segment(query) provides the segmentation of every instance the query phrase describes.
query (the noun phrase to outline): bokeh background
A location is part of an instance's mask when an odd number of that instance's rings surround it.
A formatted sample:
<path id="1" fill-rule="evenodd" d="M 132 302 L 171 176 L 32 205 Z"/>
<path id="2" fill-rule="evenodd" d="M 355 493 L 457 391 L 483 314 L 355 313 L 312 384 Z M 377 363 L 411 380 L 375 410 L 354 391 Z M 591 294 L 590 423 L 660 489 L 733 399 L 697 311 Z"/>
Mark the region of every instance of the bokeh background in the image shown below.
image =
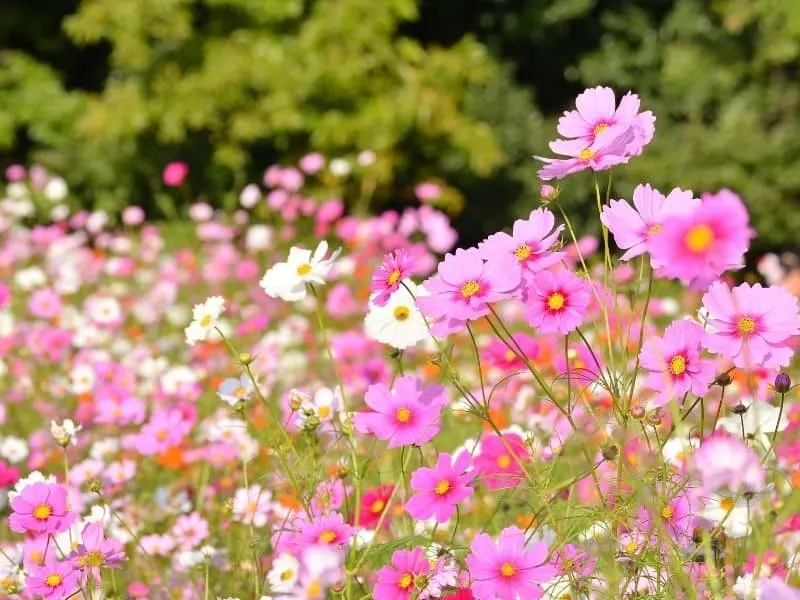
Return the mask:
<path id="1" fill-rule="evenodd" d="M 261 181 L 266 165 L 291 162 L 313 150 L 330 157 L 352 157 L 367 149 L 377 156 L 368 203 L 353 210 L 380 209 L 415 202 L 414 186 L 429 180 L 447 187 L 438 204 L 455 216 L 462 243 L 469 243 L 531 209 L 539 196 L 534 155 L 545 153 L 557 118 L 582 88 L 600 83 L 638 92 L 658 117 L 656 138 L 643 155 L 614 175 L 614 196 L 623 197 L 643 179 L 663 188 L 679 186 L 701 192 L 730 187 L 747 201 L 757 230 L 756 252 L 797 249 L 800 216 L 800 1 L 790 0 L 41 0 L 0 3 L 0 164 L 39 163 L 66 178 L 72 194 L 85 206 L 116 212 L 130 203 L 144 206 L 153 218 L 176 217 L 198 196 L 218 206 L 233 206 L 244 185 Z M 591 213 L 591 179 L 571 178 L 562 196 L 574 214 Z M 163 167 L 171 161 L 185 161 L 191 169 L 186 183 L 164 203 Z"/>

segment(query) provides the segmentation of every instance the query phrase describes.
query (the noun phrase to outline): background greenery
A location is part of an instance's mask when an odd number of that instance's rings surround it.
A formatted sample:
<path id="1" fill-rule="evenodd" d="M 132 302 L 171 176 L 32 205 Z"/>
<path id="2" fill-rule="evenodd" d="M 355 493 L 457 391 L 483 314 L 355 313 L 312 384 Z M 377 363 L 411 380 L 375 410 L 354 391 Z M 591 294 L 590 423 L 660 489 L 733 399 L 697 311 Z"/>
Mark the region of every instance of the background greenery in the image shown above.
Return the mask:
<path id="1" fill-rule="evenodd" d="M 351 156 L 367 147 L 379 154 L 377 205 L 411 200 L 413 183 L 439 175 L 455 186 L 469 206 L 456 221 L 465 243 L 508 223 L 510 216 L 527 211 L 539 195 L 533 153 L 546 153 L 555 120 L 583 87 L 602 83 L 639 92 L 658 118 L 656 140 L 615 179 L 614 195 L 625 196 L 642 179 L 665 188 L 678 185 L 704 191 L 726 186 L 738 191 L 749 204 L 759 233 L 758 250 L 795 247 L 800 221 L 800 3 L 783 0 L 143 0 L 64 0 L 46 3 L 3 3 L 0 7 L 0 143 L 3 163 L 40 161 L 65 176 L 78 195 L 110 210 L 135 202 L 158 212 L 151 202 L 161 188 L 160 171 L 169 160 L 185 160 L 191 165 L 190 188 L 220 203 L 247 182 L 259 180 L 264 167 L 277 159 L 295 158 L 314 148 L 330 156 Z M 590 179 L 568 181 L 565 196 L 579 212 L 589 213 Z"/>

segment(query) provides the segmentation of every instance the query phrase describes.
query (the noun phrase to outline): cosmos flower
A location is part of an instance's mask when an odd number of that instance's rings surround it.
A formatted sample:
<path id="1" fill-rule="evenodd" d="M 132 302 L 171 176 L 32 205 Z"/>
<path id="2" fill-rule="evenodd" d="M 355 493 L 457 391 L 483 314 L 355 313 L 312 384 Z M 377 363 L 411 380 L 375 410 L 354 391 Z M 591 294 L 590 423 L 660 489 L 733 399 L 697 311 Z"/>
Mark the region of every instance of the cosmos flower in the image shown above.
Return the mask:
<path id="1" fill-rule="evenodd" d="M 426 339 L 431 339 L 427 324 L 417 305 L 417 299 L 425 298 L 428 294 L 424 287 L 415 285 L 411 280 L 404 280 L 404 286 L 393 293 L 383 306 L 372 300 L 364 322 L 367 336 L 377 341 L 402 350 L 409 348 Z"/>
<path id="2" fill-rule="evenodd" d="M 471 455 L 464 450 L 453 460 L 449 453 L 440 453 L 433 468 L 422 467 L 413 472 L 411 479 L 411 487 L 416 493 L 405 503 L 405 510 L 416 519 L 424 519 L 435 518 L 440 524 L 448 521 L 455 513 L 457 505 L 475 492 L 469 484 L 477 475 L 477 470 L 467 471 L 471 461 Z"/>
<path id="3" fill-rule="evenodd" d="M 206 340 L 217 326 L 219 318 L 224 310 L 225 303 L 224 298 L 217 296 L 212 296 L 202 303 L 194 306 L 193 311 L 193 319 L 189 326 L 185 329 L 186 340 L 190 347 L 200 341 Z"/>
<path id="4" fill-rule="evenodd" d="M 406 249 L 401 248 L 393 252 L 385 255 L 381 264 L 374 273 L 370 285 L 370 290 L 373 294 L 371 301 L 377 306 L 385 306 L 392 295 L 399 289 L 404 281 L 408 284 L 408 278 L 411 274 L 413 265 L 413 259 Z"/>
<path id="5" fill-rule="evenodd" d="M 12 511 L 8 521 L 10 529 L 18 533 L 43 534 L 54 534 L 68 530 L 76 518 L 76 514 L 67 508 L 67 489 L 61 485 L 41 482 L 37 482 L 26 486 L 16 495 L 11 499 L 10 504 Z"/>
<path id="6" fill-rule="evenodd" d="M 537 273 L 531 280 L 527 292 L 525 317 L 529 324 L 541 333 L 558 333 L 567 334 L 581 325 L 587 313 L 592 296 L 590 284 L 564 268 L 556 272 L 544 271 Z"/>
<path id="7" fill-rule="evenodd" d="M 84 580 L 92 576 L 97 584 L 101 582 L 100 568 L 118 568 L 125 559 L 125 553 L 123 545 L 116 539 L 105 537 L 102 523 L 90 523 L 85 526 L 81 535 L 82 542 L 79 546 L 75 555 L 72 560 L 75 566 L 81 569 Z"/>
<path id="8" fill-rule="evenodd" d="M 425 587 L 424 583 L 420 586 L 420 582 L 425 580 L 431 568 L 421 549 L 417 548 L 410 551 L 404 550 L 398 550 L 393 553 L 391 560 L 391 565 L 384 566 L 377 572 L 377 581 L 374 591 L 375 600 L 408 600 L 418 597 Z"/>
<path id="9" fill-rule="evenodd" d="M 305 298 L 308 292 L 306 287 L 310 284 L 324 285 L 329 272 L 339 255 L 340 250 L 334 251 L 331 255 L 326 257 L 328 253 L 328 244 L 324 240 L 319 242 L 313 253 L 309 250 L 296 247 L 291 248 L 286 262 L 281 262 L 268 269 L 259 284 L 268 296 L 290 302 L 296 302 Z"/>

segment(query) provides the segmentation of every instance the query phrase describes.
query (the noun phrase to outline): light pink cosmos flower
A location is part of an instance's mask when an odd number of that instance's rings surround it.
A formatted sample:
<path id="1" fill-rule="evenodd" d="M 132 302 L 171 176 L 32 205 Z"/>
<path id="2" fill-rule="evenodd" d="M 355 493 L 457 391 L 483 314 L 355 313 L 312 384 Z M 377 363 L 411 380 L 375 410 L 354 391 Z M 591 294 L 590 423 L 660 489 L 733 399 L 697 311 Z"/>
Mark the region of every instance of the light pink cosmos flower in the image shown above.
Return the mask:
<path id="1" fill-rule="evenodd" d="M 197 512 L 193 512 L 187 515 L 182 515 L 177 518 L 170 533 L 172 534 L 180 547 L 185 550 L 190 550 L 202 543 L 210 534 L 208 522 Z"/>
<path id="2" fill-rule="evenodd" d="M 28 300 L 28 309 L 32 316 L 42 319 L 52 319 L 60 314 L 62 306 L 59 294 L 52 289 L 48 288 L 40 288 L 33 292 Z"/>
<path id="3" fill-rule="evenodd" d="M 561 259 L 564 253 L 550 250 L 556 244 L 563 229 L 563 225 L 555 226 L 555 218 L 552 212 L 544 208 L 538 208 L 531 212 L 527 220 L 516 220 L 513 225 L 512 235 L 502 232 L 498 232 L 490 236 L 478 246 L 482 255 L 487 261 L 510 255 L 515 259 L 509 264 L 515 264 L 516 268 L 520 273 L 520 277 L 546 269 L 558 263 Z"/>
<path id="4" fill-rule="evenodd" d="M 332 512 L 324 515 L 316 516 L 310 520 L 304 517 L 298 519 L 294 525 L 296 533 L 285 535 L 288 549 L 293 552 L 300 552 L 312 546 L 318 546 L 339 547 L 348 545 L 356 529 L 344 522 L 343 516 L 337 512 Z"/>
<path id="5" fill-rule="evenodd" d="M 683 319 L 673 323 L 665 329 L 664 337 L 651 337 L 643 344 L 640 356 L 640 365 L 649 372 L 644 383 L 645 387 L 658 392 L 658 397 L 654 402 L 654 406 L 662 406 L 688 392 L 701 396 L 706 394 L 715 377 L 715 369 L 713 361 L 701 359 L 700 346 L 704 336 L 704 331 L 699 325 L 687 319 Z"/>
<path id="6" fill-rule="evenodd" d="M 63 485 L 37 482 L 24 487 L 21 492 L 10 500 L 10 505 L 12 512 L 8 519 L 8 523 L 11 530 L 18 533 L 41 534 L 55 534 L 68 530 L 76 518 L 76 514 L 67 509 L 67 490 Z"/>
<path id="7" fill-rule="evenodd" d="M 82 542 L 73 558 L 74 565 L 82 570 L 82 577 L 85 582 L 91 575 L 97 584 L 101 582 L 100 568 L 118 568 L 125 559 L 125 553 L 123 545 L 117 540 L 112 538 L 105 538 L 103 527 L 102 523 L 90 523 L 84 527 L 81 537 Z"/>
<path id="8" fill-rule="evenodd" d="M 603 209 L 600 220 L 611 232 L 618 247 L 625 251 L 620 260 L 629 260 L 648 251 L 648 241 L 663 229 L 663 223 L 666 218 L 675 215 L 691 213 L 700 206 L 700 200 L 693 197 L 692 192 L 675 188 L 666 196 L 648 184 L 640 184 L 633 190 L 633 207 L 625 200 L 612 200 Z"/>
<path id="9" fill-rule="evenodd" d="M 71 561 L 67 560 L 60 562 L 52 559 L 41 566 L 31 566 L 26 579 L 26 592 L 34 597 L 46 600 L 60 600 L 68 598 L 78 590 L 80 574 L 74 567 Z"/>
<path id="10" fill-rule="evenodd" d="M 475 320 L 490 313 L 490 304 L 509 298 L 519 285 L 519 272 L 513 255 L 503 255 L 485 263 L 478 249 L 457 249 L 455 254 L 447 254 L 444 260 L 439 264 L 437 274 L 424 283 L 425 288 L 431 295 L 417 299 L 417 304 L 423 314 L 434 321 L 431 331 L 435 335 L 443 336 L 463 329 L 469 320 Z"/>
<path id="11" fill-rule="evenodd" d="M 542 271 L 533 277 L 527 290 L 525 317 L 528 323 L 542 333 L 556 332 L 566 334 L 575 329 L 582 323 L 588 310 L 592 295 L 590 284 L 564 268 L 558 272 Z"/>
<path id="12" fill-rule="evenodd" d="M 480 445 L 480 453 L 474 458 L 474 464 L 485 486 L 491 490 L 517 487 L 522 480 L 523 471 L 519 463 L 528 459 L 530 455 L 521 437 L 513 433 L 505 433 L 502 439 L 496 434 L 487 435 L 482 438 Z"/>
<path id="13" fill-rule="evenodd" d="M 556 179 L 561 179 L 571 174 L 588 169 L 595 171 L 606 170 L 616 165 L 623 164 L 628 161 L 625 151 L 634 138 L 630 128 L 622 126 L 613 126 L 599 133 L 588 146 L 582 139 L 570 140 L 557 140 L 550 142 L 550 149 L 556 154 L 569 157 L 565 159 L 560 159 L 535 156 L 537 160 L 543 161 L 546 165 L 538 171 L 539 178 L 545 181 Z"/>
<path id="14" fill-rule="evenodd" d="M 183 414 L 178 409 L 166 409 L 154 413 L 148 423 L 144 425 L 137 437 L 136 448 L 144 456 L 149 456 L 163 452 L 173 446 L 179 445 L 191 429 L 192 423 L 186 420 Z"/>
<path id="15" fill-rule="evenodd" d="M 677 279 L 695 289 L 703 289 L 726 270 L 740 268 L 753 233 L 749 226 L 749 215 L 740 198 L 728 190 L 724 190 L 715 195 L 706 195 L 698 208 L 690 213 L 673 215 L 663 220 L 661 233 L 649 239 L 648 247 L 651 257 L 651 263 L 660 277 Z"/>
<path id="16" fill-rule="evenodd" d="M 552 579 L 557 573 L 556 568 L 547 562 L 548 547 L 543 543 L 534 543 L 526 548 L 524 532 L 516 527 L 508 527 L 501 532 L 496 543 L 485 532 L 476 536 L 471 545 L 471 553 L 465 558 L 471 577 L 471 589 L 476 600 L 515 600 L 519 598 L 534 600 L 540 598 L 543 594 L 542 584 Z"/>
<path id="17" fill-rule="evenodd" d="M 736 492 L 742 488 L 747 491 L 757 492 L 763 488 L 765 480 L 765 471 L 760 458 L 757 453 L 740 438 L 723 434 L 714 434 L 704 440 L 700 447 L 692 453 L 691 462 L 693 469 L 699 474 L 704 491 L 711 493 L 721 489 L 725 489 Z"/>
<path id="18" fill-rule="evenodd" d="M 388 448 L 394 448 L 407 445 L 421 445 L 429 441 L 439 432 L 441 425 L 441 412 L 446 400 L 443 387 L 436 385 L 424 387 L 421 380 L 413 376 L 404 376 L 397 379 L 391 391 L 386 385 L 379 383 L 369 386 L 365 395 L 365 402 L 371 410 L 355 414 L 353 421 L 355 428 L 362 433 L 373 435 L 379 439 L 388 441 Z"/>
<path id="19" fill-rule="evenodd" d="M 775 368 L 788 366 L 793 355 L 792 338 L 800 333 L 800 316 L 797 298 L 783 288 L 777 286 L 764 288 L 759 284 L 752 285 L 743 283 L 731 290 L 725 283 L 719 281 L 712 284 L 701 300 L 707 313 L 707 323 L 710 329 L 704 339 L 704 345 L 711 351 L 721 354 L 739 368 L 749 368 L 756 367 Z"/>
<path id="20" fill-rule="evenodd" d="M 420 587 L 420 582 L 426 578 L 430 571 L 430 566 L 421 549 L 417 548 L 410 551 L 398 550 L 392 554 L 391 565 L 384 566 L 377 572 L 377 582 L 373 591 L 375 600 L 408 600 L 419 597 L 419 595 L 426 587 L 424 583 Z"/>
<path id="21" fill-rule="evenodd" d="M 417 493 L 406 502 L 405 509 L 414 518 L 420 520 L 435 518 L 440 524 L 448 521 L 455 513 L 457 504 L 469 497 L 475 491 L 468 484 L 478 475 L 476 470 L 467 472 L 471 459 L 470 452 L 462 451 L 453 462 L 450 453 L 440 453 L 433 468 L 421 467 L 412 474 L 411 481 L 411 486 Z"/>
<path id="22" fill-rule="evenodd" d="M 373 275 L 369 290 L 375 295 L 371 300 L 378 306 L 385 306 L 394 292 L 401 286 L 401 282 L 410 276 L 413 268 L 413 262 L 412 258 L 405 249 L 401 248 L 393 252 L 385 255 L 381 264 Z"/>

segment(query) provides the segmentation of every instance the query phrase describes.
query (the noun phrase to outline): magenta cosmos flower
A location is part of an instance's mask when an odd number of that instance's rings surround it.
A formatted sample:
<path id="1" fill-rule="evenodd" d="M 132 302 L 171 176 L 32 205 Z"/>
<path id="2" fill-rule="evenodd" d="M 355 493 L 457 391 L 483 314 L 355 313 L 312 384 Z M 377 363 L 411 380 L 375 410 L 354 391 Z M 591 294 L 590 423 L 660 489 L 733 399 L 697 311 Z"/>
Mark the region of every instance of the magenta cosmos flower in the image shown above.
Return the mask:
<path id="1" fill-rule="evenodd" d="M 344 546 L 348 544 L 351 537 L 355 533 L 355 529 L 346 523 L 340 513 L 334 512 L 323 515 L 315 516 L 311 521 L 303 518 L 296 521 L 297 533 L 291 537 L 290 546 L 293 551 L 301 551 L 309 547 L 317 545 L 326 546 Z"/>
<path id="2" fill-rule="evenodd" d="M 543 271 L 533 277 L 527 291 L 526 306 L 526 318 L 529 324 L 541 333 L 550 333 L 555 332 L 566 334 L 575 329 L 581 324 L 588 310 L 592 294 L 589 283 L 565 269 L 557 272 Z"/>
<path id="3" fill-rule="evenodd" d="M 583 140 L 557 140 L 550 142 L 549 147 L 556 154 L 569 157 L 564 159 L 535 156 L 537 160 L 543 161 L 546 165 L 538 171 L 539 178 L 546 181 L 554 179 L 561 179 L 571 174 L 588 169 L 595 171 L 607 170 L 613 166 L 626 163 L 628 158 L 625 154 L 625 149 L 634 140 L 630 129 L 622 126 L 615 126 L 605 130 L 596 136 L 592 143 L 587 146 Z"/>
<path id="4" fill-rule="evenodd" d="M 430 566 L 421 549 L 416 548 L 410 551 L 402 550 L 395 551 L 392 555 L 391 565 L 384 566 L 377 572 L 377 582 L 373 591 L 375 600 L 406 600 L 418 597 L 425 587 L 425 582 L 430 571 Z"/>
<path id="5" fill-rule="evenodd" d="M 440 453 L 434 468 L 421 467 L 412 474 L 411 481 L 411 486 L 417 493 L 409 499 L 405 506 L 406 511 L 413 517 L 420 520 L 433 518 L 440 523 L 448 521 L 456 511 L 456 506 L 471 495 L 474 490 L 469 484 L 477 475 L 477 470 L 466 472 L 471 462 L 470 452 L 462 451 L 453 462 L 450 453 Z"/>
<path id="6" fill-rule="evenodd" d="M 353 423 L 356 429 L 362 433 L 369 434 L 388 442 L 388 447 L 393 448 L 409 445 L 421 445 L 429 441 L 439 432 L 441 425 L 441 412 L 446 400 L 443 387 L 436 385 L 425 387 L 419 378 L 412 376 L 404 376 L 397 379 L 392 390 L 382 383 L 370 385 L 365 395 L 365 402 L 371 410 L 355 414 Z"/>
<path id="7" fill-rule="evenodd" d="M 378 306 L 385 306 L 388 302 L 392 294 L 400 287 L 403 280 L 410 277 L 413 264 L 412 258 L 405 249 L 401 248 L 384 256 L 383 261 L 373 275 L 370 287 L 371 292 L 376 295 L 371 300 Z"/>
<path id="8" fill-rule="evenodd" d="M 78 547 L 77 554 L 74 558 L 74 564 L 82 570 L 84 581 L 91 576 L 99 584 L 101 580 L 100 568 L 117 568 L 125 559 L 124 547 L 120 542 L 112 538 L 105 539 L 103 527 L 101 523 L 89 523 L 82 531 L 82 544 Z"/>
<path id="9" fill-rule="evenodd" d="M 49 600 L 61 600 L 69 597 L 77 591 L 78 587 L 80 574 L 73 566 L 71 561 L 58 562 L 52 559 L 41 566 L 31 566 L 26 581 L 26 591 L 34 597 Z"/>
<path id="10" fill-rule="evenodd" d="M 471 587 L 474 597 L 478 600 L 514 600 L 521 598 L 535 600 L 543 595 L 542 584 L 554 578 L 557 573 L 556 568 L 547 562 L 548 547 L 543 543 L 536 543 L 526 547 L 523 531 L 516 527 L 510 527 L 502 530 L 496 544 L 486 532 L 476 536 L 471 545 L 471 553 L 466 557 L 471 579 Z"/>
<path id="11" fill-rule="evenodd" d="M 663 406 L 676 397 L 680 397 L 689 391 L 699 397 L 705 395 L 715 376 L 715 369 L 712 361 L 702 359 L 700 346 L 704 335 L 703 329 L 697 323 L 684 319 L 675 322 L 666 328 L 663 338 L 653 337 L 648 339 L 643 346 L 640 355 L 640 365 L 649 372 L 644 383 L 645 387 L 658 392 L 658 396 L 654 402 L 655 406 Z"/>
<path id="12" fill-rule="evenodd" d="M 742 488 L 751 491 L 759 491 L 764 487 L 765 473 L 760 456 L 740 438 L 723 434 L 714 434 L 704 440 L 702 444 L 692 455 L 692 464 L 695 471 L 699 474 L 704 491 L 711 493 L 723 488 L 735 492 Z"/>
<path id="13" fill-rule="evenodd" d="M 752 285 L 743 283 L 731 290 L 725 283 L 717 281 L 712 284 L 701 300 L 707 313 L 707 323 L 710 329 L 704 340 L 704 345 L 711 351 L 721 354 L 739 368 L 751 368 L 756 367 L 775 368 L 788 366 L 793 355 L 792 338 L 800 332 L 800 317 L 797 298 L 781 287 L 763 287 L 759 284 Z"/>
<path id="14" fill-rule="evenodd" d="M 189 167 L 187 163 L 179 161 L 167 163 L 164 169 L 162 176 L 163 182 L 170 187 L 176 187 L 180 186 L 188 175 L 189 171 Z"/>
<path id="15" fill-rule="evenodd" d="M 482 438 L 480 445 L 480 452 L 473 462 L 485 486 L 491 490 L 516 487 L 521 481 L 523 472 L 520 464 L 529 458 L 529 452 L 522 439 L 519 435 L 512 433 L 505 433 L 502 439 L 496 434 L 487 435 Z"/>
<path id="16" fill-rule="evenodd" d="M 42 534 L 56 534 L 67 530 L 75 520 L 76 515 L 67 509 L 67 489 L 62 485 L 37 482 L 27 486 L 10 501 L 12 512 L 9 518 L 9 528 L 17 533 Z"/>
<path id="17" fill-rule="evenodd" d="M 490 304 L 509 298 L 519 287 L 519 271 L 515 258 L 511 255 L 499 256 L 485 263 L 479 250 L 474 248 L 456 250 L 455 254 L 447 254 L 439 265 L 437 274 L 424 283 L 425 288 L 431 295 L 417 299 L 418 306 L 424 315 L 435 321 L 431 330 L 434 335 L 446 335 L 462 329 L 468 321 L 487 315 L 490 311 Z"/>
<path id="18" fill-rule="evenodd" d="M 699 207 L 690 213 L 670 216 L 663 221 L 660 233 L 649 240 L 651 262 L 658 276 L 677 279 L 697 289 L 705 287 L 727 269 L 741 268 L 743 256 L 747 250 L 753 233 L 749 226 L 749 217 L 746 209 L 739 197 L 726 189 L 713 196 L 705 196 Z"/>
<path id="19" fill-rule="evenodd" d="M 484 258 L 488 260 L 510 256 L 515 260 L 509 264 L 516 264 L 521 276 L 527 273 L 534 273 L 555 265 L 562 257 L 564 253 L 550 250 L 558 240 L 564 225 L 555 226 L 555 218 L 552 212 L 542 207 L 531 212 L 528 220 L 515 220 L 511 235 L 504 232 L 494 233 L 479 245 L 479 249 Z"/>
<path id="20" fill-rule="evenodd" d="M 670 216 L 691 213 L 700 206 L 700 200 L 693 197 L 692 192 L 675 188 L 666 196 L 648 184 L 640 184 L 633 190 L 633 207 L 625 200 L 611 200 L 609 205 L 604 207 L 601 216 L 601 221 L 611 232 L 618 247 L 625 251 L 620 260 L 628 260 L 647 252 L 649 240 L 663 229 L 663 221 Z"/>

